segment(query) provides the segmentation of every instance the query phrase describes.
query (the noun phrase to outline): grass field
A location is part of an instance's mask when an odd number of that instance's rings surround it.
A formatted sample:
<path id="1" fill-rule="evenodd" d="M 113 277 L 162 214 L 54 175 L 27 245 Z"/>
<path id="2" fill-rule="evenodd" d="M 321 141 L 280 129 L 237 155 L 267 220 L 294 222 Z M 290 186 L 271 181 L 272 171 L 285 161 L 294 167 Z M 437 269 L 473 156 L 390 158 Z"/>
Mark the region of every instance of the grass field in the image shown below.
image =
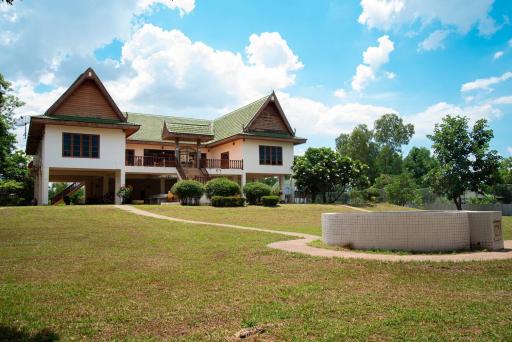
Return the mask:
<path id="1" fill-rule="evenodd" d="M 339 205 L 309 204 L 310 205 L 294 204 L 288 204 L 274 208 L 270 208 L 259 206 L 249 206 L 241 208 L 217 208 L 209 206 L 190 206 L 172 205 L 156 206 L 152 205 L 136 206 L 139 208 L 163 215 L 192 220 L 205 221 L 219 223 L 226 223 L 278 230 L 284 230 L 312 234 L 321 235 L 321 213 L 332 212 L 350 212 L 355 210 L 345 206 Z M 381 203 L 374 206 L 362 208 L 363 209 L 375 211 L 412 210 L 385 203 Z"/>
<path id="2" fill-rule="evenodd" d="M 0 210 L 0 340 L 33 337 L 38 334 L 57 337 L 62 340 L 141 339 L 203 341 L 225 341 L 241 328 L 268 324 L 268 330 L 261 335 L 261 341 L 416 340 L 447 340 L 451 339 L 512 340 L 512 261 L 458 263 L 385 263 L 365 261 L 315 258 L 268 249 L 265 244 L 287 238 L 281 235 L 175 223 L 138 216 L 110 207 L 72 206 L 68 207 L 21 207 Z M 268 224 L 285 228 L 292 214 L 275 216 Z M 295 215 L 307 212 L 307 207 L 302 207 Z"/>

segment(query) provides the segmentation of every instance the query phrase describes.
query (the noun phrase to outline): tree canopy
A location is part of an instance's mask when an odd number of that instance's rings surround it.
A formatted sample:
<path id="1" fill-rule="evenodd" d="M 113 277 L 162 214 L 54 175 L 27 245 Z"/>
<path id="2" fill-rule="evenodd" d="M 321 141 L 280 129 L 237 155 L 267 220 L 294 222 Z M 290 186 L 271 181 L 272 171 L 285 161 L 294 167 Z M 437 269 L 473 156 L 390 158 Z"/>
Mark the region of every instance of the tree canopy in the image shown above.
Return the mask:
<path id="1" fill-rule="evenodd" d="M 296 186 L 301 190 L 311 194 L 314 201 L 317 194 L 321 194 L 324 202 L 335 202 L 348 186 L 356 186 L 367 185 L 367 181 L 366 172 L 367 166 L 359 161 L 352 160 L 350 157 L 343 156 L 329 148 L 322 147 L 320 148 L 309 148 L 304 155 L 295 157 L 292 168 L 296 182 Z"/>
<path id="2" fill-rule="evenodd" d="M 438 162 L 438 166 L 429 172 L 428 180 L 436 193 L 444 195 L 455 203 L 459 211 L 462 207 L 462 196 L 468 190 L 483 194 L 486 187 L 495 184 L 499 178 L 498 167 L 501 159 L 496 150 L 489 150 L 489 144 L 493 136 L 493 132 L 488 126 L 487 121 L 483 119 L 477 120 L 472 129 L 469 128 L 469 121 L 467 117 L 455 116 L 448 115 L 442 119 L 441 123 L 435 125 L 433 134 L 428 136 L 433 142 L 434 155 Z"/>
<path id="3" fill-rule="evenodd" d="M 361 162 L 368 166 L 367 170 L 369 179 L 372 183 L 378 174 L 375 163 L 378 152 L 378 146 L 373 140 L 373 133 L 366 125 L 362 124 L 357 126 L 356 126 L 350 134 L 340 134 L 336 139 L 336 148 L 339 154 Z"/>
<path id="4" fill-rule="evenodd" d="M 434 157 L 431 156 L 430 150 L 424 147 L 412 147 L 408 154 L 404 159 L 403 164 L 403 170 L 411 174 L 417 184 L 421 187 L 428 187 L 428 183 L 425 177 L 436 165 L 436 161 Z"/>
<path id="5" fill-rule="evenodd" d="M 13 203 L 12 196 L 16 196 L 16 204 L 31 201 L 33 194 L 33 181 L 31 176 L 28 171 L 28 165 L 30 158 L 22 151 L 15 151 L 16 137 L 13 132 L 14 124 L 14 111 L 25 104 L 12 94 L 11 83 L 4 79 L 3 75 L 0 72 L 0 183 L 3 183 L 3 187 L 4 191 L 0 194 L 0 203 Z"/>
<path id="6" fill-rule="evenodd" d="M 401 152 L 401 146 L 408 144 L 415 131 L 413 124 L 404 124 L 403 120 L 396 114 L 391 113 L 389 114 L 385 114 L 375 121 L 374 126 L 374 133 L 375 141 L 380 144 L 387 147 L 395 152 Z"/>

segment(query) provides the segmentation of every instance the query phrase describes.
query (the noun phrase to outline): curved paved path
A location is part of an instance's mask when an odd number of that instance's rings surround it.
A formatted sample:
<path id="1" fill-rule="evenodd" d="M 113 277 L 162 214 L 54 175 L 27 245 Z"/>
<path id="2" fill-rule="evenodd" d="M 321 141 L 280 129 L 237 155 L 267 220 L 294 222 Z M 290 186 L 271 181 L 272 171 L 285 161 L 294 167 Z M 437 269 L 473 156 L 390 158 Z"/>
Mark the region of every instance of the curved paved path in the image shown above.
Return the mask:
<path id="1" fill-rule="evenodd" d="M 304 254 L 312 256 L 327 257 L 335 257 L 351 259 L 358 259 L 397 262 L 424 261 L 442 262 L 447 261 L 453 262 L 497 260 L 512 259 L 512 240 L 505 240 L 505 250 L 494 252 L 473 252 L 453 254 L 426 254 L 406 255 L 386 254 L 370 253 L 350 251 L 341 251 L 312 247 L 308 245 L 312 241 L 320 239 L 320 236 L 293 232 L 272 230 L 253 227 L 241 226 L 232 224 L 214 223 L 202 221 L 188 220 L 157 214 L 126 205 L 117 205 L 114 207 L 139 215 L 160 219 L 184 223 L 232 228 L 244 230 L 254 231 L 285 235 L 299 238 L 299 239 L 280 241 L 269 244 L 268 247 L 285 251 Z"/>

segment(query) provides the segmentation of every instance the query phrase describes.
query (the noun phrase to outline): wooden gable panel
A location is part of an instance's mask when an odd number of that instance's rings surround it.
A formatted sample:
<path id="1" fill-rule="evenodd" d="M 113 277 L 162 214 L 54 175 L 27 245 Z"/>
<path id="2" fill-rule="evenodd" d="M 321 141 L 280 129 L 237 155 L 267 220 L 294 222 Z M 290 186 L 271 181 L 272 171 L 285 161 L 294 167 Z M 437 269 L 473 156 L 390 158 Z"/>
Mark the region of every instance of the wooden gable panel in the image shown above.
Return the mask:
<path id="1" fill-rule="evenodd" d="M 93 80 L 86 80 L 76 88 L 54 111 L 53 114 L 58 115 L 63 115 L 83 117 L 101 118 L 119 120 L 119 117 L 114 109 Z"/>
<path id="2" fill-rule="evenodd" d="M 274 102 L 270 102 L 260 113 L 255 119 L 249 128 L 249 130 L 256 131 L 267 131 L 283 133 L 289 134 L 287 127 Z"/>

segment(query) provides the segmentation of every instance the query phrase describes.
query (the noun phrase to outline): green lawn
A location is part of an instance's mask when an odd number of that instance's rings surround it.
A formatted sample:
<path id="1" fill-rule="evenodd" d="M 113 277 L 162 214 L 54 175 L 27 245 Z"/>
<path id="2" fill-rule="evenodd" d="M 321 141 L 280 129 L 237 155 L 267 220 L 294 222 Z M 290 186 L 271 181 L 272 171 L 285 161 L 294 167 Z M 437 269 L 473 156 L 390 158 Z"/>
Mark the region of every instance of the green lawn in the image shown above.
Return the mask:
<path id="1" fill-rule="evenodd" d="M 286 204 L 275 208 L 271 208 L 259 206 L 250 206 L 239 208 L 217 208 L 209 206 L 192 206 L 170 205 L 157 206 L 153 205 L 137 206 L 139 208 L 163 215 L 186 219 L 219 223 L 228 223 L 277 230 L 285 230 L 311 234 L 321 235 L 321 213 L 334 212 L 353 212 L 356 210 L 340 205 L 335 205 L 313 204 L 308 205 L 296 204 Z M 374 211 L 383 210 L 387 211 L 398 210 L 410 210 L 410 209 L 385 203 L 369 207 L 361 208 Z"/>
<path id="2" fill-rule="evenodd" d="M 506 240 L 512 240 L 512 216 L 508 216 L 506 217 L 502 217 L 502 221 L 504 238 Z"/>
<path id="3" fill-rule="evenodd" d="M 268 331 L 261 336 L 262 341 L 348 340 L 448 340 L 453 339 L 512 340 L 512 261 L 458 263 L 383 263 L 367 261 L 315 258 L 269 249 L 265 244 L 287 238 L 281 235 L 214 227 L 189 225 L 137 216 L 106 206 L 25 207 L 0 210 L 0 341 L 15 336 L 28 338 L 38 333 L 57 336 L 62 340 L 125 340 L 156 339 L 201 341 L 205 340 L 226 341 L 242 327 L 269 324 Z M 276 216 L 274 224 L 284 228 L 289 217 Z"/>

